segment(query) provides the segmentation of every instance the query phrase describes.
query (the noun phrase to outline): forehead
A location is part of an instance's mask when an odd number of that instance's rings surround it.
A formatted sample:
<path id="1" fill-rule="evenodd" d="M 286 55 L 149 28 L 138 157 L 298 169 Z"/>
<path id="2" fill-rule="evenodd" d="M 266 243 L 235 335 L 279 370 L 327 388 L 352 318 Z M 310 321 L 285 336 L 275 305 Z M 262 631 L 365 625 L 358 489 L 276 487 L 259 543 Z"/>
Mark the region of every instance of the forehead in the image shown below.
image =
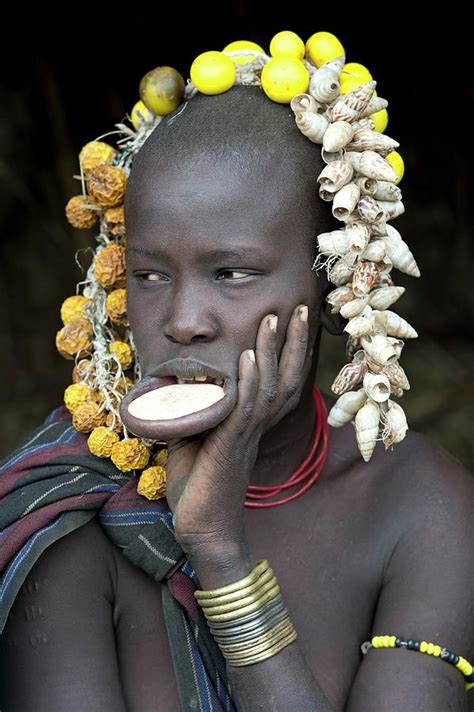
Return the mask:
<path id="1" fill-rule="evenodd" d="M 217 249 L 253 245 L 263 251 L 288 249 L 288 234 L 304 231 L 302 196 L 285 174 L 282 158 L 266 155 L 262 152 L 259 160 L 254 159 L 247 163 L 242 162 L 242 156 L 228 156 L 226 160 L 214 161 L 207 155 L 196 156 L 192 161 L 181 162 L 165 157 L 152 165 L 140 166 L 133 176 L 125 196 L 125 217 L 128 245 L 133 246 L 139 243 L 142 247 L 165 248 L 171 244 L 175 253 L 177 242 L 182 250 Z"/>

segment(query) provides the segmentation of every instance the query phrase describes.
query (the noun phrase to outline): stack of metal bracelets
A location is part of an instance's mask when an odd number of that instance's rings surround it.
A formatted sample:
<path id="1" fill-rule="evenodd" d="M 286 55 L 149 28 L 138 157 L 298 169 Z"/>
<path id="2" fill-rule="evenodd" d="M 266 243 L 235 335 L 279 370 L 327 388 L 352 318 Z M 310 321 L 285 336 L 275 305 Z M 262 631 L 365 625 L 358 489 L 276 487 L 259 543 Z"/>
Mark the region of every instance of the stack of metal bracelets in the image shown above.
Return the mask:
<path id="1" fill-rule="evenodd" d="M 474 687 L 474 669 L 470 662 L 463 657 L 445 648 L 433 643 L 422 640 L 421 641 L 412 639 L 406 641 L 395 635 L 381 635 L 372 637 L 371 641 L 365 641 L 361 646 L 361 651 L 365 655 L 370 648 L 395 647 L 403 647 L 438 657 L 456 667 L 464 675 L 466 682 L 465 687 L 466 691 Z"/>
<path id="2" fill-rule="evenodd" d="M 237 667 L 253 664 L 271 657 L 298 637 L 280 594 L 280 588 L 267 560 L 260 560 L 249 575 L 233 583 L 217 589 L 194 591 L 194 595 L 202 609 L 209 625 L 210 630 L 228 664 Z"/>

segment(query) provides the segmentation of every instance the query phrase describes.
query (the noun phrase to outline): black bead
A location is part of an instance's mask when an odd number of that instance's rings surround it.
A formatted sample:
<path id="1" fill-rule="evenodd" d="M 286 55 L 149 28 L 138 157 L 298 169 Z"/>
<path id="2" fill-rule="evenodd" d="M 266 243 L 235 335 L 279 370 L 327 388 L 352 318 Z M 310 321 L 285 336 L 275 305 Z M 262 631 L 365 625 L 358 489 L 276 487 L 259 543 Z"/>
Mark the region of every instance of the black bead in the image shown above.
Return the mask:
<path id="1" fill-rule="evenodd" d="M 398 637 L 396 637 L 395 642 L 395 646 L 397 647 L 401 647 L 401 639 Z"/>
<path id="2" fill-rule="evenodd" d="M 469 682 L 474 682 L 474 670 L 470 675 L 466 675 L 466 681 Z"/>
<path id="3" fill-rule="evenodd" d="M 416 649 L 416 641 L 411 639 L 408 639 L 407 644 L 407 648 L 410 649 Z"/>

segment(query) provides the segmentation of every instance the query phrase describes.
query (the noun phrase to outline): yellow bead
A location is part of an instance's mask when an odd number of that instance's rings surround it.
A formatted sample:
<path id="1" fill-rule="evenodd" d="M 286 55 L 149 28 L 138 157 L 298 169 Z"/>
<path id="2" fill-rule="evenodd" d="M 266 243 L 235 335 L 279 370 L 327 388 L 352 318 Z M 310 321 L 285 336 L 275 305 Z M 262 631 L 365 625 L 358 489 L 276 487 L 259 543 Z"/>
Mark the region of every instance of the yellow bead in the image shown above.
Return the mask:
<path id="1" fill-rule="evenodd" d="M 209 95 L 214 95 L 222 93 L 229 90 L 235 82 L 236 72 L 234 65 L 230 57 L 218 51 L 207 51 L 199 55 L 194 61 L 191 66 L 190 73 L 190 78 L 200 92 Z"/>
<path id="2" fill-rule="evenodd" d="M 393 636 L 390 636 L 390 647 L 395 647 L 396 636 L 395 635 L 391 635 Z"/>
<path id="3" fill-rule="evenodd" d="M 72 414 L 77 407 L 88 400 L 91 396 L 91 392 L 90 387 L 85 384 L 78 383 L 72 384 L 67 387 L 64 392 L 64 402 L 66 407 L 69 411 Z"/>
<path id="4" fill-rule="evenodd" d="M 303 63 L 297 59 L 286 57 L 270 59 L 264 67 L 261 74 L 261 85 L 267 96 L 272 100 L 278 103 L 289 103 L 295 94 L 305 93 L 309 84 L 309 74 Z"/>
<path id="5" fill-rule="evenodd" d="M 427 650 L 427 654 L 432 654 L 434 649 L 434 644 L 430 642 L 428 644 Z"/>
<path id="6" fill-rule="evenodd" d="M 365 83 L 373 80 L 373 77 L 369 70 L 363 65 L 359 63 L 355 62 L 352 62 L 344 64 L 341 74 L 341 79 L 348 77 L 356 78 L 360 80 L 360 83 Z"/>
<path id="7" fill-rule="evenodd" d="M 403 177 L 404 173 L 404 162 L 401 155 L 396 151 L 392 151 L 385 157 L 395 171 L 397 175 L 397 179 L 395 182 L 395 186 L 399 183 Z"/>
<path id="8" fill-rule="evenodd" d="M 141 99 L 135 103 L 132 109 L 130 116 L 134 128 L 138 130 L 139 126 L 143 123 L 152 121 L 155 115 L 149 110 Z"/>
<path id="9" fill-rule="evenodd" d="M 439 645 L 435 645 L 433 651 L 433 655 L 436 656 L 440 656 L 441 652 L 441 648 Z"/>
<path id="10" fill-rule="evenodd" d="M 375 131 L 384 132 L 388 124 L 388 113 L 386 108 L 384 108 L 370 115 L 370 117 L 374 122 L 375 125 L 374 128 Z"/>
<path id="11" fill-rule="evenodd" d="M 144 75 L 140 81 L 139 88 L 139 94 L 140 98 L 148 109 L 156 115 L 165 116 L 175 110 L 183 100 L 185 88 L 184 78 L 177 70 L 169 66 L 160 66 L 151 70 Z"/>
<path id="12" fill-rule="evenodd" d="M 427 651 L 428 643 L 425 641 L 421 641 L 420 646 L 420 652 L 426 653 L 425 652 Z"/>
<path id="13" fill-rule="evenodd" d="M 272 57 L 291 57 L 299 59 L 303 59 L 305 55 L 305 45 L 302 39 L 295 33 L 291 31 L 281 31 L 272 38 L 269 49 Z"/>
<path id="14" fill-rule="evenodd" d="M 265 54 L 264 50 L 261 46 L 254 42 L 246 40 L 239 40 L 228 43 L 221 52 L 234 52 L 240 50 L 255 50 Z M 233 62 L 242 65 L 246 64 L 254 59 L 258 55 L 250 54 L 243 54 L 241 55 L 235 55 L 230 57 Z"/>
<path id="15" fill-rule="evenodd" d="M 383 639 L 384 646 L 387 647 L 389 646 L 390 635 L 385 635 Z"/>
<path id="16" fill-rule="evenodd" d="M 333 33 L 322 31 L 314 34 L 306 41 L 306 56 L 318 67 L 327 62 L 346 54 L 343 46 L 339 39 Z"/>
<path id="17" fill-rule="evenodd" d="M 374 636 L 372 639 L 372 644 L 375 648 L 379 647 L 379 636 Z"/>

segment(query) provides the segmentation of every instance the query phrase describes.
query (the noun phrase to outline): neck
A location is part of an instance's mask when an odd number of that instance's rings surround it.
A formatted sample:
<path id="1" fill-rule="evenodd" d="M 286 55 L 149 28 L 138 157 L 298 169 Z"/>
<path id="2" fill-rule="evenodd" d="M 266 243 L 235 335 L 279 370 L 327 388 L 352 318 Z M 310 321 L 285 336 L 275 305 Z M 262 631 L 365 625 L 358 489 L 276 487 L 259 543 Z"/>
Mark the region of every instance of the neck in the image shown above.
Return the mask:
<path id="1" fill-rule="evenodd" d="M 313 396 L 313 386 L 315 382 L 319 349 L 319 337 L 314 345 L 313 358 L 299 402 L 295 408 L 285 416 L 270 430 L 263 435 L 260 441 L 257 458 L 248 484 L 258 486 L 270 486 L 280 484 L 292 474 L 308 455 L 313 441 L 316 426 Z"/>

